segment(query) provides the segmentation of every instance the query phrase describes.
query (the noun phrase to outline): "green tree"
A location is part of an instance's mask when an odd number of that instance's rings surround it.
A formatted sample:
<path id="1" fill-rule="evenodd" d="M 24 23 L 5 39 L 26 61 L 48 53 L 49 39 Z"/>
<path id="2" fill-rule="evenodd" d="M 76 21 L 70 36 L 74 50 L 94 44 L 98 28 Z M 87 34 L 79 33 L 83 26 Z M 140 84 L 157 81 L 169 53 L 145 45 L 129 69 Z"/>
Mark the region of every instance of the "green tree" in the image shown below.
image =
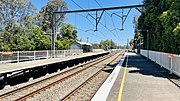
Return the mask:
<path id="1" fill-rule="evenodd" d="M 60 36 L 63 38 L 67 37 L 68 38 L 71 40 L 77 40 L 77 31 L 74 26 L 73 26 L 70 24 L 66 24 L 64 23 L 61 28 L 60 31 Z"/>
<path id="2" fill-rule="evenodd" d="M 34 20 L 30 19 L 34 14 L 35 7 L 34 7 L 32 3 L 27 0 L 1 0 L 0 3 L 1 7 L 0 8 L 0 20 L 1 24 L 0 28 L 3 30 L 9 31 L 10 33 L 14 33 L 14 29 L 16 25 L 20 25 L 22 29 L 20 30 L 25 30 L 28 25 L 27 23 L 29 23 L 33 21 Z"/>
<path id="3" fill-rule="evenodd" d="M 173 31 L 173 35 L 175 38 L 174 37 L 175 41 L 174 39 L 175 42 L 177 47 L 176 48 L 176 53 L 178 53 L 179 55 L 180 51 L 180 22 L 175 29 Z"/>
<path id="4" fill-rule="evenodd" d="M 63 44 L 61 40 L 56 40 L 55 43 L 56 46 L 55 46 L 57 50 L 62 50 L 64 48 Z"/>
<path id="5" fill-rule="evenodd" d="M 34 41 L 32 42 L 35 47 L 35 50 L 49 50 L 50 48 L 50 36 L 44 34 L 44 32 L 38 27 L 33 29 L 33 33 L 28 35 L 28 39 L 31 41 Z"/>
<path id="6" fill-rule="evenodd" d="M 35 47 L 32 43 L 28 38 L 28 37 L 23 34 L 15 34 L 14 36 L 13 34 L 11 46 L 11 51 L 21 51 L 30 50 L 34 50 L 35 48 Z"/>
<path id="7" fill-rule="evenodd" d="M 49 31 L 52 27 L 52 22 L 51 24 L 52 16 L 53 12 L 58 11 L 62 11 L 67 10 L 67 4 L 62 0 L 49 0 L 49 2 L 43 7 L 42 8 L 40 12 L 35 16 L 35 8 L 32 4 L 32 3 L 27 0 L 1 0 L 0 3 L 0 33 L 0 51 L 18 51 L 39 50 L 50 50 L 51 41 L 51 37 L 52 36 L 43 34 L 51 32 Z M 72 42 L 77 40 L 77 31 L 75 27 L 70 24 L 61 23 L 65 20 L 65 14 L 60 14 L 62 15 L 55 15 L 55 24 L 55 28 L 56 32 L 61 33 L 57 35 L 56 45 L 56 49 L 70 49 L 70 45 Z"/>
<path id="8" fill-rule="evenodd" d="M 1 40 L 0 38 L 0 51 L 10 51 L 10 48 L 8 43 L 7 42 L 3 42 L 2 38 Z"/>
<path id="9" fill-rule="evenodd" d="M 93 49 L 100 49 L 100 48 L 99 44 L 92 44 Z"/>
<path id="10" fill-rule="evenodd" d="M 53 12 L 60 11 L 62 11 L 67 10 L 67 6 L 66 2 L 65 2 L 62 0 L 51 0 L 43 7 L 42 7 L 40 12 L 38 13 L 37 18 L 38 22 L 37 23 L 41 28 L 42 30 L 46 32 L 50 32 L 51 28 L 52 28 L 52 24 L 51 21 L 52 23 L 52 18 Z M 59 14 L 61 15 L 57 15 L 55 16 L 56 24 L 55 24 L 57 29 L 56 29 L 57 31 L 60 25 L 65 19 L 65 14 Z"/>
<path id="11" fill-rule="evenodd" d="M 112 40 L 104 40 L 106 41 L 102 40 L 101 41 L 99 45 L 100 48 L 106 50 L 119 48 L 118 47 Z"/>
<path id="12" fill-rule="evenodd" d="M 180 51 L 177 49 L 178 45 L 179 45 L 177 40 L 179 40 L 178 36 L 177 35 L 178 32 L 175 31 L 176 27 L 178 29 L 177 27 L 180 21 L 180 6 L 179 1 L 175 0 L 145 0 L 144 2 L 145 6 L 143 12 L 139 18 L 138 21 L 138 29 L 144 30 L 148 30 L 149 32 L 149 49 L 151 50 L 167 52 L 176 53 L 180 53 Z M 147 36 L 147 31 L 140 32 L 142 33 L 144 44 L 144 48 L 147 49 L 147 43 L 146 43 L 148 39 Z M 177 41 L 174 41 L 175 40 Z"/>
<path id="13" fill-rule="evenodd" d="M 63 45 L 63 49 L 70 49 L 70 44 L 74 41 L 72 40 L 71 40 L 67 37 L 63 38 L 65 39 L 61 39 L 61 41 Z"/>
<path id="14" fill-rule="evenodd" d="M 56 49 L 70 49 L 70 44 L 75 41 L 77 40 L 77 31 L 74 26 L 70 25 L 72 24 L 67 24 L 63 23 L 61 29 L 60 30 L 60 34 L 57 35 L 56 45 Z"/>
<path id="15" fill-rule="evenodd" d="M 176 41 L 174 43 L 174 40 L 176 40 L 180 39 L 175 35 L 177 34 L 173 34 L 173 30 L 175 30 L 178 25 L 180 21 L 180 13 L 179 15 L 180 11 L 179 2 L 175 1 L 174 1 L 170 7 L 169 10 L 165 11 L 161 16 L 161 19 L 164 29 L 163 39 L 165 40 L 166 44 L 164 44 L 164 46 L 167 52 L 176 53 L 180 53 L 180 52 L 177 48 L 178 46 L 178 42 Z"/>
<path id="16" fill-rule="evenodd" d="M 130 47 L 131 45 L 133 49 L 139 49 L 143 47 L 142 44 L 144 41 L 143 42 L 143 38 L 142 34 L 141 34 L 137 31 L 135 34 L 133 39 L 131 39 L 130 43 Z"/>

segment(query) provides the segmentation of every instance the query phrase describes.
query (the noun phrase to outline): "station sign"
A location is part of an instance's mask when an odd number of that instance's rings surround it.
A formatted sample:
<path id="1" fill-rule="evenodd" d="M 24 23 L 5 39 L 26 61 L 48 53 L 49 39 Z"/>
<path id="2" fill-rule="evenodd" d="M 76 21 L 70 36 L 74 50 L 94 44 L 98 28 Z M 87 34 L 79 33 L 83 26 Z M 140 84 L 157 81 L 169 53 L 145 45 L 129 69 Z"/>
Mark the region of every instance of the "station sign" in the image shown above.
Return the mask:
<path id="1" fill-rule="evenodd" d="M 2 55 L 12 55 L 14 53 L 12 52 L 2 52 Z"/>
<path id="2" fill-rule="evenodd" d="M 175 56 L 172 54 L 168 54 L 167 57 L 169 58 L 173 58 Z"/>

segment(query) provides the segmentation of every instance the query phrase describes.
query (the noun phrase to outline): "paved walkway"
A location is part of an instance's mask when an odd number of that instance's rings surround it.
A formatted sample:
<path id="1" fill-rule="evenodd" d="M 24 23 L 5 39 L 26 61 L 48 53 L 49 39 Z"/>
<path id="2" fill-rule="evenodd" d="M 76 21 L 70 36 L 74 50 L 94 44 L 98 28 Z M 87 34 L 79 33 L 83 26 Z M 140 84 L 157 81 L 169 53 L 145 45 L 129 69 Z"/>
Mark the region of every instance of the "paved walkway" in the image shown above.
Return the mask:
<path id="1" fill-rule="evenodd" d="M 160 67 L 154 63 L 141 56 L 134 53 L 128 53 L 128 62 L 125 61 L 113 86 L 110 92 L 106 101 L 180 101 L 180 78 L 174 75 L 169 75 L 169 72 L 166 70 Z M 127 66 L 126 65 L 127 62 Z"/>

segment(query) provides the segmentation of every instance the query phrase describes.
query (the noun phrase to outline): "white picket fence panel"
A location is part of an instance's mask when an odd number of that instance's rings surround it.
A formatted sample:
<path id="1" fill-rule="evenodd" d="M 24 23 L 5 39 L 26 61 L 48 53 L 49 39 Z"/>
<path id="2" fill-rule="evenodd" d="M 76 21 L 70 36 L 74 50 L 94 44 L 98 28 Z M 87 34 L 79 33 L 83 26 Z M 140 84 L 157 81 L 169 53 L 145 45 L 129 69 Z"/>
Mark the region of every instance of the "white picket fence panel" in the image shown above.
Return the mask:
<path id="1" fill-rule="evenodd" d="M 155 51 L 151 51 L 149 50 L 149 53 L 148 53 L 148 51 L 146 50 L 141 50 L 140 53 L 141 55 L 147 58 L 148 57 L 152 62 L 153 61 L 163 67 L 170 71 L 171 71 L 175 74 L 179 76 L 180 76 L 180 55 L 173 54 L 173 56 L 172 60 L 170 59 L 172 58 L 168 58 L 168 54 L 170 53 L 159 52 Z M 171 61 L 172 61 L 172 66 L 171 65 Z M 149 54 L 149 56 L 149 58 L 148 55 Z"/>
<path id="2" fill-rule="evenodd" d="M 42 59 L 55 58 L 60 58 L 68 56 L 78 55 L 83 53 L 83 50 L 79 49 L 75 49 L 71 50 L 54 50 L 56 51 L 51 50 L 47 50 L 33 51 L 22 51 L 6 52 L 0 52 L 0 64 L 5 63 L 12 63 L 25 61 L 29 61 Z"/>

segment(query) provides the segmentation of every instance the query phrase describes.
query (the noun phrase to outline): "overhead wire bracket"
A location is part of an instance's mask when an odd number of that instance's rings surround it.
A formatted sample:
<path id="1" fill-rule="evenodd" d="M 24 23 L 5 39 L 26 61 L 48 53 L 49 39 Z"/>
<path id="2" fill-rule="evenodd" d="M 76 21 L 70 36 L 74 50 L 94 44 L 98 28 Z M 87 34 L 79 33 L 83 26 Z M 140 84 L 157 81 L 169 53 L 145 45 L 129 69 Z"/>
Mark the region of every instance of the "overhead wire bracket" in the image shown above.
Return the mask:
<path id="1" fill-rule="evenodd" d="M 53 12 L 52 17 L 51 23 L 52 25 L 52 29 L 51 42 L 52 42 L 51 46 L 51 50 L 55 50 L 55 33 L 56 35 L 55 30 L 55 28 L 54 28 L 58 21 L 55 21 L 55 18 L 54 18 L 56 14 L 61 14 L 66 13 L 64 14 L 71 13 L 86 12 L 91 12 L 96 11 L 96 18 L 95 18 L 92 16 L 90 16 L 96 20 L 96 29 L 93 31 L 97 31 L 97 28 L 100 21 L 104 12 L 104 11 L 111 10 L 123 9 L 132 8 L 136 8 L 137 10 L 137 7 L 142 7 L 145 5 L 131 5 L 129 6 L 125 6 L 115 7 L 101 8 L 90 9 L 76 10 L 63 11 L 59 11 Z M 122 15 L 122 25 L 123 25 L 129 13 L 128 13 L 126 17 L 125 16 L 125 20 Z M 100 16 L 99 18 L 98 15 L 98 11 L 102 11 L 101 15 Z M 58 20 L 60 20 L 59 18 Z M 76 4 L 77 6 L 77 3 Z"/>
<path id="2" fill-rule="evenodd" d="M 134 8 L 137 10 L 141 13 L 143 13 L 141 12 L 143 11 L 138 8 Z"/>
<path id="3" fill-rule="evenodd" d="M 95 17 L 88 13 L 86 17 L 87 19 L 88 17 L 89 16 L 95 20 L 96 22 L 96 26 L 94 27 L 96 27 L 94 31 L 98 31 L 97 28 L 98 30 L 98 25 L 103 15 L 105 10 L 104 9 L 100 15 L 99 17 L 98 15 L 98 11 L 96 11 L 96 17 Z"/>
<path id="4" fill-rule="evenodd" d="M 97 31 L 97 28 L 100 21 L 104 12 L 104 10 L 103 10 L 99 18 L 98 15 L 98 11 L 96 11 L 96 27 L 95 31 Z"/>
<path id="5" fill-rule="evenodd" d="M 126 15 L 124 15 L 124 12 L 122 8 L 122 15 L 117 15 L 119 14 L 113 13 L 111 14 L 111 18 L 114 14 L 115 15 L 121 18 L 122 22 L 121 28 L 122 27 L 120 30 L 124 30 L 124 28 L 123 27 L 126 20 L 131 10 L 131 7 Z"/>

